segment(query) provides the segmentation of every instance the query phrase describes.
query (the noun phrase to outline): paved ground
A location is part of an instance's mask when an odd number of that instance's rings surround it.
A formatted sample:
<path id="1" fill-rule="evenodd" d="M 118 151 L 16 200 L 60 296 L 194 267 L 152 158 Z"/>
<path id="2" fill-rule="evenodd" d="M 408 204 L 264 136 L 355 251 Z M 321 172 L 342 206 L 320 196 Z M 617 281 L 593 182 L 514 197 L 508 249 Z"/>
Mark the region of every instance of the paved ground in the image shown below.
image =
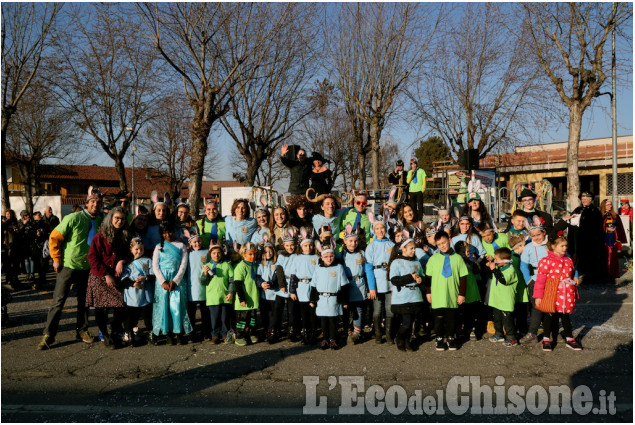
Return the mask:
<path id="1" fill-rule="evenodd" d="M 369 341 L 357 346 L 346 346 L 338 351 L 325 351 L 285 341 L 274 345 L 260 343 L 250 347 L 213 346 L 208 343 L 192 343 L 186 346 L 146 346 L 109 351 L 101 343 L 87 344 L 74 340 L 74 298 L 69 299 L 54 349 L 42 352 L 37 351 L 52 291 L 17 290 L 9 307 L 10 321 L 2 327 L 2 421 L 13 422 L 69 421 L 86 422 L 149 421 L 178 422 L 235 421 L 318 421 L 521 421 L 633 421 L 633 297 L 632 274 L 628 273 L 614 285 L 583 285 L 580 298 L 572 319 L 574 330 L 584 346 L 583 352 L 574 352 L 559 344 L 552 353 L 543 353 L 536 344 L 510 348 L 485 341 L 469 342 L 456 352 L 436 352 L 431 342 L 424 343 L 417 352 L 401 353 L 394 347 Z M 406 412 L 395 417 L 385 409 L 381 415 L 338 415 L 342 391 L 339 384 L 329 389 L 328 376 L 363 376 L 366 388 L 378 384 L 386 390 L 397 383 L 411 396 L 419 389 L 424 397 L 445 389 L 451 376 L 479 376 L 482 384 L 494 385 L 497 375 L 505 378 L 504 387 L 566 385 L 572 388 L 585 384 L 592 390 L 596 408 L 601 390 L 615 393 L 615 415 L 535 415 L 529 412 L 518 415 L 453 415 L 445 408 L 445 414 L 423 419 Z M 302 376 L 320 376 L 317 395 L 328 397 L 328 410 L 326 415 L 305 416 L 302 410 L 307 398 Z"/>

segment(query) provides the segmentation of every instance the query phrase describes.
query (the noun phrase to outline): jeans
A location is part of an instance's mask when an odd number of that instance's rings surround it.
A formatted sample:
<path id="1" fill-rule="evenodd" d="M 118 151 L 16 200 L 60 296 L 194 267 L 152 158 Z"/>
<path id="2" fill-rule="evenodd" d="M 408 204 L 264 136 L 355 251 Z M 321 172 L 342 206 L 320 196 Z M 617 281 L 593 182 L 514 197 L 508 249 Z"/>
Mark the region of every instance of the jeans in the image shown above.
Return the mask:
<path id="1" fill-rule="evenodd" d="M 25 269 L 25 273 L 28 274 L 33 274 L 35 269 L 35 265 L 34 261 L 32 257 L 26 257 L 24 260 Z"/>
<path id="2" fill-rule="evenodd" d="M 392 292 L 385 293 L 378 293 L 376 298 L 373 302 L 373 317 L 382 317 L 382 308 L 385 312 L 386 318 L 392 318 L 393 314 L 391 310 L 391 304 Z"/>
<path id="3" fill-rule="evenodd" d="M 224 338 L 227 334 L 230 328 L 230 325 L 228 321 L 229 304 L 221 304 L 219 305 L 209 305 L 208 308 L 211 321 L 211 333 L 212 337 L 218 337 L 220 336 Z"/>
<path id="4" fill-rule="evenodd" d="M 348 328 L 350 328 L 353 326 L 362 328 L 362 323 L 363 313 L 362 306 L 363 302 L 361 301 L 359 302 L 350 302 L 348 308 L 345 310 L 344 315 L 346 319 L 345 323 L 347 324 Z"/>
<path id="5" fill-rule="evenodd" d="M 49 310 L 44 334 L 53 337 L 57 334 L 59 323 L 64 305 L 69 294 L 72 283 L 77 293 L 77 321 L 76 328 L 77 332 L 88 330 L 88 320 L 89 310 L 86 306 L 86 301 L 87 283 L 89 274 L 89 270 L 75 270 L 64 266 L 57 274 L 55 287 L 53 295 L 52 304 Z"/>

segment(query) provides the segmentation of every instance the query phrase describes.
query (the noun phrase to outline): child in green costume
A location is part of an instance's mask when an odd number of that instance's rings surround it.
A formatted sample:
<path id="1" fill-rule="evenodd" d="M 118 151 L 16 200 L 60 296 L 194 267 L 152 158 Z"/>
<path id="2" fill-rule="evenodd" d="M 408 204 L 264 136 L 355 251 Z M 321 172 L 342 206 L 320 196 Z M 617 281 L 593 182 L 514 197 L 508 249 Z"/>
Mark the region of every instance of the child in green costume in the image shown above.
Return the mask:
<path id="1" fill-rule="evenodd" d="M 516 299 L 516 294 L 518 283 L 518 276 L 515 269 L 512 264 L 512 254 L 510 248 L 500 248 L 494 251 L 494 261 L 490 261 L 486 264 L 492 272 L 492 276 L 488 283 L 488 294 L 487 305 L 492 306 L 495 333 L 490 339 L 491 342 L 504 342 L 505 347 L 513 347 L 518 345 L 515 334 L 515 329 L 513 315 Z"/>

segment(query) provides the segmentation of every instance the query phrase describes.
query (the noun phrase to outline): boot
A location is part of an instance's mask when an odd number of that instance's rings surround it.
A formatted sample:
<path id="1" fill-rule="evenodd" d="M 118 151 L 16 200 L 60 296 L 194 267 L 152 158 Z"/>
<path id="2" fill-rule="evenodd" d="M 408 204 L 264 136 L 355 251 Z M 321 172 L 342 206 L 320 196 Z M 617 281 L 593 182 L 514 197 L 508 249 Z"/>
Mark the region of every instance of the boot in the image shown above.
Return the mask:
<path id="1" fill-rule="evenodd" d="M 405 338 L 405 347 L 406 351 L 414 351 L 414 350 L 411 344 L 411 337 L 410 335 L 406 335 Z"/>
<path id="2" fill-rule="evenodd" d="M 391 345 L 395 343 L 394 342 L 392 327 L 392 322 L 393 318 L 386 318 L 386 326 L 385 330 L 386 342 Z"/>
<path id="3" fill-rule="evenodd" d="M 377 344 L 381 344 L 382 340 L 381 323 L 381 317 L 373 317 L 374 328 L 375 338 L 375 343 Z"/>
<path id="4" fill-rule="evenodd" d="M 399 332 L 396 337 L 396 341 L 397 347 L 400 351 L 406 351 L 406 348 L 404 336 L 402 332 Z"/>

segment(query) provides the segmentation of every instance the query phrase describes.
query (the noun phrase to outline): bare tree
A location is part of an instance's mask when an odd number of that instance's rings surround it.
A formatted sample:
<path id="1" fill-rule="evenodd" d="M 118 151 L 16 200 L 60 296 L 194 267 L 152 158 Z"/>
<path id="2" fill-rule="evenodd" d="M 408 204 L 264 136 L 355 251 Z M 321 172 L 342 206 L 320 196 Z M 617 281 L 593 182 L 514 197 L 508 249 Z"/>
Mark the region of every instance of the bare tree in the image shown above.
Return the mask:
<path id="1" fill-rule="evenodd" d="M 347 113 L 350 117 L 360 154 L 360 170 L 363 170 L 366 148 L 364 138 L 368 138 L 371 157 L 373 187 L 380 187 L 379 163 L 380 138 L 396 101 L 405 91 L 415 72 L 429 55 L 428 50 L 441 16 L 436 6 L 407 3 L 347 3 L 340 6 L 340 10 L 333 26 L 325 24 L 325 36 L 327 47 L 336 76 L 337 85 L 344 98 Z M 332 15 L 328 14 L 325 20 L 330 21 Z"/>
<path id="2" fill-rule="evenodd" d="M 151 115 L 155 99 L 159 94 L 157 61 L 153 50 L 138 42 L 135 36 L 134 27 L 116 14 L 113 9 L 117 5 L 100 5 L 75 7 L 69 17 L 72 27 L 66 35 L 58 40 L 55 65 L 57 69 L 54 79 L 57 83 L 60 102 L 73 113 L 75 124 L 88 139 L 90 149 L 96 143 L 114 162 L 119 178 L 120 190 L 128 190 L 125 172 L 124 158 L 129 147 Z"/>
<path id="3" fill-rule="evenodd" d="M 632 3 L 593 3 L 528 3 L 523 5 L 525 29 L 529 35 L 529 47 L 544 73 L 569 111 L 569 132 L 567 152 L 567 188 L 569 204 L 573 207 L 579 206 L 580 185 L 578 163 L 578 154 L 583 114 L 600 93 L 600 89 L 606 79 L 605 69 L 607 57 L 604 48 L 609 34 L 632 16 Z"/>
<path id="4" fill-rule="evenodd" d="M 54 3 L 16 3 L 4 2 L 2 6 L 2 24 L 1 33 L 2 55 L 2 97 L 1 130 L 2 157 L 0 161 L 1 165 L 2 205 L 3 209 L 9 209 L 10 205 L 6 167 L 6 143 L 7 131 L 12 117 L 17 111 L 21 99 L 32 82 L 39 68 L 43 51 L 49 44 L 56 17 L 63 5 Z"/>
<path id="5" fill-rule="evenodd" d="M 74 155 L 75 150 L 73 146 L 76 135 L 68 113 L 59 106 L 48 88 L 36 79 L 32 83 L 22 98 L 19 109 L 15 114 L 8 129 L 7 146 L 7 157 L 19 169 L 24 190 L 25 205 L 29 213 L 33 213 L 33 196 L 40 194 L 40 183 L 39 178 L 42 163 L 47 160 L 64 160 Z"/>
<path id="6" fill-rule="evenodd" d="M 268 21 L 269 16 L 257 14 L 258 5 L 245 3 L 137 3 L 135 7 L 144 25 L 143 32 L 164 59 L 182 79 L 184 92 L 193 110 L 191 135 L 192 139 L 189 192 L 189 200 L 194 212 L 198 210 L 205 159 L 208 149 L 208 137 L 214 123 L 229 111 L 231 99 L 252 76 L 256 69 L 247 66 L 249 57 L 260 54 L 261 45 L 279 29 L 279 25 Z"/>
<path id="7" fill-rule="evenodd" d="M 137 141 L 142 166 L 152 169 L 157 175 L 168 179 L 169 191 L 174 200 L 179 197 L 181 188 L 190 174 L 190 156 L 192 141 L 190 134 L 190 128 L 192 116 L 192 109 L 180 95 L 172 94 L 158 101 L 155 112 Z M 217 160 L 213 157 L 208 157 L 205 165 L 207 170 L 211 170 L 212 166 Z"/>
<path id="8" fill-rule="evenodd" d="M 298 140 L 312 151 L 322 153 L 330 162 L 329 166 L 336 187 L 341 187 L 345 190 L 353 186 L 358 179 L 358 171 L 356 166 L 358 159 L 357 146 L 354 142 L 348 119 L 337 93 L 335 86 L 328 79 L 316 82 L 309 97 L 311 105 L 311 112 L 300 124 L 294 134 L 294 139 Z M 339 186 L 338 177 L 342 177 Z"/>
<path id="9" fill-rule="evenodd" d="M 495 147 L 529 134 L 528 129 L 546 107 L 545 97 L 540 96 L 543 84 L 537 79 L 537 69 L 528 58 L 521 40 L 515 40 L 500 22 L 501 15 L 490 5 L 466 4 L 452 16 L 459 16 L 443 24 L 439 32 L 441 36 L 434 50 L 434 60 L 421 75 L 416 87 L 417 93 L 411 96 L 422 121 L 438 134 L 458 158 L 467 149 L 477 149 L 482 158 Z"/>
<path id="10" fill-rule="evenodd" d="M 259 34 L 254 34 L 254 43 L 261 46 L 258 53 L 247 58 L 245 66 L 254 70 L 253 75 L 238 88 L 230 99 L 230 113 L 221 117 L 221 123 L 236 144 L 238 151 L 243 157 L 246 163 L 246 183 L 252 185 L 256 181 L 261 164 L 266 161 L 269 172 L 265 173 L 264 180 L 271 184 L 271 173 L 275 168 L 273 161 L 279 161 L 276 151 L 270 148 L 280 146 L 284 139 L 288 138 L 296 124 L 309 112 L 303 97 L 306 85 L 315 71 L 313 44 L 317 34 L 310 18 L 316 14 L 316 6 L 311 4 L 286 4 L 264 3 L 255 5 L 255 13 L 270 24 Z M 273 25 L 280 25 L 275 31 Z M 268 37 L 260 41 L 258 37 Z"/>

